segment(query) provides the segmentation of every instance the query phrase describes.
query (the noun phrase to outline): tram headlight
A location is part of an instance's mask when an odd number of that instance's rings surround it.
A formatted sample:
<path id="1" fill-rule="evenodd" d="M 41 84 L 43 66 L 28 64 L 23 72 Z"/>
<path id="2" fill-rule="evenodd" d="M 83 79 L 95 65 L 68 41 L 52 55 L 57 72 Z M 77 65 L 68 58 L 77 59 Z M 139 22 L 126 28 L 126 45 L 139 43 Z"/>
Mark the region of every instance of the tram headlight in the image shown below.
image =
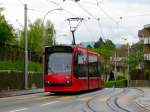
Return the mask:
<path id="1" fill-rule="evenodd" d="M 48 81 L 43 82 L 46 84 L 44 85 L 47 85 L 51 82 Z"/>
<path id="2" fill-rule="evenodd" d="M 70 81 L 65 82 L 68 83 L 70 83 Z"/>
<path id="3" fill-rule="evenodd" d="M 69 84 L 72 82 L 68 80 L 67 79 L 66 83 Z"/>

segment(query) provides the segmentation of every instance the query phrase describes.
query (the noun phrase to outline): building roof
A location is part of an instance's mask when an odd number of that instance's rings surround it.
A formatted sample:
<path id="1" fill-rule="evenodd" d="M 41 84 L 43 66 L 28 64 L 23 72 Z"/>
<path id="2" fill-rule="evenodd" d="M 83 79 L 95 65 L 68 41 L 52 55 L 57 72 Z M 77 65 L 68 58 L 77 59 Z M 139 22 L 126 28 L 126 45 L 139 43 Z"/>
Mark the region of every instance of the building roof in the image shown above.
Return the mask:
<path id="1" fill-rule="evenodd" d="M 148 25 L 144 25 L 144 28 L 150 29 L 150 24 L 146 24 Z"/>

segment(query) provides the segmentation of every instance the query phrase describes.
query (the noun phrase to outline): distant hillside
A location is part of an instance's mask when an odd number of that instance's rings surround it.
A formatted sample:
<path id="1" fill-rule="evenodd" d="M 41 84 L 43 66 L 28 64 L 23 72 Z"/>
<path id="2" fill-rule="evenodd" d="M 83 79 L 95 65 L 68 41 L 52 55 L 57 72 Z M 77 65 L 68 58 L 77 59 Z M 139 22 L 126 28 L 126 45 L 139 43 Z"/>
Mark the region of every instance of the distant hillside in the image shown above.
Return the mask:
<path id="1" fill-rule="evenodd" d="M 94 47 L 95 42 L 94 41 L 90 41 L 88 42 L 81 42 L 80 45 L 84 46 L 82 47 L 87 47 L 89 45 L 92 47 Z M 124 44 L 115 44 L 116 48 L 118 48 L 122 46 Z"/>
<path id="2" fill-rule="evenodd" d="M 82 47 L 87 47 L 89 45 L 92 47 L 94 47 L 95 42 L 94 41 L 90 41 L 88 42 L 81 42 L 80 45 L 84 46 Z"/>
<path id="3" fill-rule="evenodd" d="M 115 44 L 116 48 L 118 48 L 122 46 L 124 44 Z"/>

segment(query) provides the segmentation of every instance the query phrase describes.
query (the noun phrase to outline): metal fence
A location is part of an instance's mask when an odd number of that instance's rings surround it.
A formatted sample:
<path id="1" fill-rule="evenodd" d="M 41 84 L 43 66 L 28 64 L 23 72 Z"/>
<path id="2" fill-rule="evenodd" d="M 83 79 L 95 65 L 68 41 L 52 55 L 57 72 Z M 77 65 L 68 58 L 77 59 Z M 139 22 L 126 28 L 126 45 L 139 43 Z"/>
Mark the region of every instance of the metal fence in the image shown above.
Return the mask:
<path id="1" fill-rule="evenodd" d="M 150 81 L 148 80 L 131 80 L 129 86 L 132 87 L 150 87 Z"/>
<path id="2" fill-rule="evenodd" d="M 24 48 L 19 47 L 14 45 L 11 45 L 3 43 L 0 42 L 0 61 L 7 60 L 12 61 L 16 61 L 18 60 L 23 61 L 24 59 Z M 42 63 L 42 54 L 38 52 L 33 52 L 29 50 L 28 57 L 29 61 L 38 62 L 38 63 Z"/>
<path id="3" fill-rule="evenodd" d="M 0 93 L 1 91 L 5 91 L 8 90 L 6 91 L 19 90 L 23 90 L 24 88 L 24 81 L 25 83 L 24 73 L 19 71 L 0 71 Z M 41 73 L 37 73 L 38 72 L 34 73 L 29 73 L 28 76 L 28 87 L 29 89 L 36 88 L 43 88 L 43 74 Z"/>

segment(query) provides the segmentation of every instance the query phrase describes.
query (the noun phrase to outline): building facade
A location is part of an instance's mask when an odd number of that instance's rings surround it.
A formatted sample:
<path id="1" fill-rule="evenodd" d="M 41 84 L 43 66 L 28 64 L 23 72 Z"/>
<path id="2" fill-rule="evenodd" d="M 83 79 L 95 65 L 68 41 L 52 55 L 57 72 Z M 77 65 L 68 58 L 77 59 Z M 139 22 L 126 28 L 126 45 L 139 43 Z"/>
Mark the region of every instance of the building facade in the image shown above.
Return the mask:
<path id="1" fill-rule="evenodd" d="M 150 24 L 147 25 L 145 25 L 144 28 L 138 31 L 138 35 L 141 41 L 143 41 L 144 47 L 144 71 L 149 72 L 150 75 Z"/>
<path id="2" fill-rule="evenodd" d="M 115 70 L 113 71 L 118 73 L 116 74 L 121 73 L 124 75 L 125 75 L 126 78 L 128 73 L 127 68 L 127 63 L 125 63 L 125 60 L 128 56 L 128 49 L 126 48 L 122 48 L 124 49 L 118 49 L 113 53 L 111 58 L 110 59 L 110 63 L 112 67 L 112 69 Z"/>

